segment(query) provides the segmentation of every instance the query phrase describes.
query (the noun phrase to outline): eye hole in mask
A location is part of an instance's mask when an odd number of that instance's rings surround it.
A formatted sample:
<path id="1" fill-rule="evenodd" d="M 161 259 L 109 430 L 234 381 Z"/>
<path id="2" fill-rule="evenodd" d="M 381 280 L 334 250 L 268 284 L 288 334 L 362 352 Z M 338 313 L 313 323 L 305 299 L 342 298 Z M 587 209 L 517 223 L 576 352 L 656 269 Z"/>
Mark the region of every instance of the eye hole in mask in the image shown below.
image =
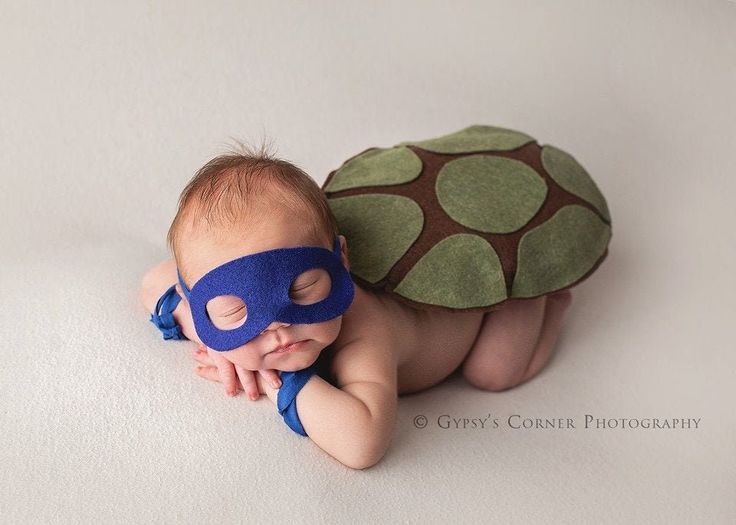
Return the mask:
<path id="1" fill-rule="evenodd" d="M 304 305 L 308 305 L 316 303 L 324 299 L 329 296 L 332 285 L 331 278 L 328 272 L 322 268 L 318 268 L 305 271 L 299 275 L 292 281 L 289 291 L 289 297 L 295 304 Z"/>
<path id="2" fill-rule="evenodd" d="M 233 330 L 243 325 L 246 321 L 248 312 L 247 307 L 243 300 L 239 297 L 230 295 L 221 295 L 213 298 L 208 301 L 206 305 L 207 314 L 215 327 L 222 330 Z"/>

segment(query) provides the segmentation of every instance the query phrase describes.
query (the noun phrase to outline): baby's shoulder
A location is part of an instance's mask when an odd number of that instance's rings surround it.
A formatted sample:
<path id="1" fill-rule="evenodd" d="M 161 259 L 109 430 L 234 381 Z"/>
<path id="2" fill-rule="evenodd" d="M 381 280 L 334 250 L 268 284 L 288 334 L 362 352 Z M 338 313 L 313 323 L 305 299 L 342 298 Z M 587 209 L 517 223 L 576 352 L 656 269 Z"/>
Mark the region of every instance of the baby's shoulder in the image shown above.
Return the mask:
<path id="1" fill-rule="evenodd" d="M 340 332 L 335 343 L 337 347 L 344 347 L 356 340 L 372 341 L 381 335 L 376 332 L 389 327 L 392 323 L 390 309 L 384 300 L 376 292 L 365 290 L 356 284 L 354 298 L 348 310 L 343 314 Z"/>
<path id="2" fill-rule="evenodd" d="M 353 303 L 343 316 L 340 332 L 334 344 L 335 351 L 342 355 L 346 368 L 353 367 L 352 363 L 368 359 L 381 359 L 389 366 L 396 368 L 406 359 L 406 353 L 411 351 L 417 338 L 417 333 L 423 325 L 418 312 L 410 310 L 399 304 L 390 296 L 375 291 L 363 289 L 356 285 L 356 291 Z"/>
<path id="3" fill-rule="evenodd" d="M 373 334 L 362 334 L 341 345 L 332 345 L 331 374 L 339 388 L 351 383 L 362 382 L 369 382 L 392 385 L 396 384 L 398 364 L 398 358 L 396 349 L 390 338 L 380 332 L 382 330 L 374 330 Z"/>

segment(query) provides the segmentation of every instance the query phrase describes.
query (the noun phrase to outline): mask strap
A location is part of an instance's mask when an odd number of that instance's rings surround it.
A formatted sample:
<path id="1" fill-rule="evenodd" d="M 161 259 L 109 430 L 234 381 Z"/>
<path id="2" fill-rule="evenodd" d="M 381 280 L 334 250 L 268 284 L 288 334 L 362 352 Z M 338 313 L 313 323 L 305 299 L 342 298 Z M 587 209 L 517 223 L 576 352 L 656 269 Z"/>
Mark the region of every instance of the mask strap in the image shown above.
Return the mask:
<path id="1" fill-rule="evenodd" d="M 188 302 L 190 299 L 190 292 L 189 290 L 185 284 L 177 268 L 177 275 L 180 286 Z"/>

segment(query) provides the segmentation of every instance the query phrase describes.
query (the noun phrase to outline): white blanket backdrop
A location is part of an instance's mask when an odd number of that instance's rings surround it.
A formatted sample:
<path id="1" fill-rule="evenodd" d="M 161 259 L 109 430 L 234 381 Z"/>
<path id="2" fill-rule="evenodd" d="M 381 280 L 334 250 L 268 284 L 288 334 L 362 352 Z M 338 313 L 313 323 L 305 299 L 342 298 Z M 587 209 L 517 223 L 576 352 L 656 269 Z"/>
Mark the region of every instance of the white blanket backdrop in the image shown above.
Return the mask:
<path id="1" fill-rule="evenodd" d="M 380 2 L 94 2 L 0 2 L 0 335 L 0 523 L 86 523 L 395 522 L 612 523 L 735 522 L 736 420 L 733 407 L 736 357 L 731 329 L 736 311 L 734 209 L 736 162 L 736 3 L 726 1 Z M 577 288 L 555 356 L 540 376 L 503 394 L 477 391 L 456 375 L 434 389 L 402 398 L 392 447 L 378 466 L 362 471 L 351 471 L 287 428 L 267 399 L 226 398 L 219 386 L 194 376 L 190 342 L 164 342 L 135 297 L 144 270 L 167 256 L 164 239 L 180 191 L 196 169 L 234 139 L 273 140 L 279 155 L 305 168 L 319 183 L 346 158 L 366 148 L 441 135 L 472 124 L 490 124 L 518 129 L 571 152 L 590 171 L 609 201 L 614 231 L 609 256 L 594 276 Z M 698 429 L 585 429 L 584 415 L 602 418 L 696 418 Z M 575 430 L 512 429 L 505 422 L 512 416 L 575 419 Z M 444 414 L 459 418 L 498 418 L 497 429 L 443 429 L 436 422 Z M 413 426 L 417 415 L 429 418 L 427 429 Z"/>

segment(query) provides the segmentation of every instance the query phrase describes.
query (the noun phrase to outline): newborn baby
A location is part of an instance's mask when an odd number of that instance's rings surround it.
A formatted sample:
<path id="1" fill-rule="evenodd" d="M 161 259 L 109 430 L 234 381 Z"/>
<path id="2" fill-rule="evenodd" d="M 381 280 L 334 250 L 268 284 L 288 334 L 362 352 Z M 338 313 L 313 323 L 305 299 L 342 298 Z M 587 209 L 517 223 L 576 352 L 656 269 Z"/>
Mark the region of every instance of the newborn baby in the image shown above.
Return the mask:
<path id="1" fill-rule="evenodd" d="M 360 288 L 350 277 L 349 247 L 317 183 L 299 168 L 262 152 L 245 151 L 216 157 L 199 170 L 183 191 L 167 239 L 174 256 L 146 272 L 139 296 L 166 338 L 188 339 L 198 344 L 193 357 L 200 363 L 199 376 L 223 383 L 230 396 L 242 388 L 253 400 L 264 394 L 275 403 L 291 428 L 310 437 L 319 447 L 350 468 L 361 469 L 374 465 L 383 457 L 391 441 L 399 395 L 421 391 L 439 383 L 459 367 L 468 383 L 489 392 L 509 389 L 532 378 L 545 366 L 555 345 L 565 310 L 572 299 L 569 290 L 532 299 L 510 300 L 494 312 L 472 313 L 415 310 L 383 293 Z M 288 385 L 292 400 L 278 398 Z"/>

